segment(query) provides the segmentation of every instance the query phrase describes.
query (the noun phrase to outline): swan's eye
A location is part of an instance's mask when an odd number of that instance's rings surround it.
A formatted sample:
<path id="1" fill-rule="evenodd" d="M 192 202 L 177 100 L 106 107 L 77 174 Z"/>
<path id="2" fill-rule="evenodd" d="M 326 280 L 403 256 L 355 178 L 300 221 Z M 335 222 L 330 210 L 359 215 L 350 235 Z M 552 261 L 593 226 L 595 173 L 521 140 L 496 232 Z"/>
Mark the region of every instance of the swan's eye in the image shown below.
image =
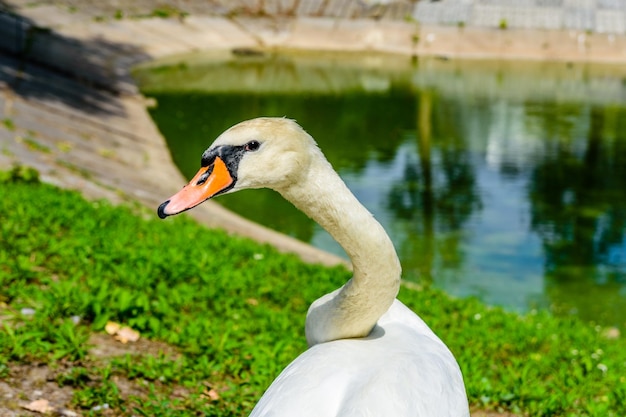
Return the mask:
<path id="1" fill-rule="evenodd" d="M 245 152 L 246 151 L 254 151 L 258 150 L 260 146 L 260 142 L 256 140 L 253 140 L 244 145 Z"/>

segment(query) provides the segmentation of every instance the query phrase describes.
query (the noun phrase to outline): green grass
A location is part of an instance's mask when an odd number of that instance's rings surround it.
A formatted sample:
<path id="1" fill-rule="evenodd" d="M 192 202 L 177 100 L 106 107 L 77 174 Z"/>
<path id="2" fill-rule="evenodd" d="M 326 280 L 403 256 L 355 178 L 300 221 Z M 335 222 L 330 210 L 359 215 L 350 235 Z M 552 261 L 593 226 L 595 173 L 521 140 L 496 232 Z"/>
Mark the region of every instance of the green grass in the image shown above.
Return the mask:
<path id="1" fill-rule="evenodd" d="M 284 366 L 306 348 L 303 327 L 307 306 L 319 296 L 341 285 L 350 275 L 345 269 L 307 265 L 293 256 L 279 254 L 274 248 L 203 227 L 183 216 L 160 221 L 153 212 L 114 206 L 104 201 L 88 202 L 77 194 L 37 182 L 32 170 L 17 168 L 0 176 L 0 379 L 21 364 L 48 365 L 58 370 L 55 383 L 75 389 L 71 407 L 84 413 L 98 415 L 92 408 L 107 403 L 116 415 L 175 416 L 245 416 L 268 385 Z M 399 298 L 423 317 L 454 352 L 463 371 L 470 401 L 475 408 L 513 411 L 534 416 L 626 416 L 626 344 L 623 338 L 607 339 L 602 328 L 573 319 L 556 318 L 542 312 L 521 316 L 485 306 L 475 300 L 454 300 L 432 287 L 419 291 L 403 288 Z M 88 340 L 93 333 L 101 332 L 109 319 L 133 327 L 146 338 L 173 345 L 178 353 L 153 353 L 97 358 L 90 354 Z M 210 401 L 205 395 L 210 388 L 218 391 L 221 399 Z M 121 381 L 141 388 L 125 390 Z M 80 316 L 80 324 L 74 324 L 73 316 Z"/>

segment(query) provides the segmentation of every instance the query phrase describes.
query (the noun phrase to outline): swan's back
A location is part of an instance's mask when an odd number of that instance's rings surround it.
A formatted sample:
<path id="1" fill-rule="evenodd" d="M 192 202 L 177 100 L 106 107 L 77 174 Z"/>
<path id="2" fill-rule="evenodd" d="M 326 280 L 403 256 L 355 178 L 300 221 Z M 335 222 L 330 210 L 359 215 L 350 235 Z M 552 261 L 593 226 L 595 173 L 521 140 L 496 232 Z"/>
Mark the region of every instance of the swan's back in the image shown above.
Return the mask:
<path id="1" fill-rule="evenodd" d="M 250 416 L 297 416 L 302 417 L 351 416 L 386 416 L 455 417 L 468 416 L 466 395 L 460 370 L 450 351 L 422 320 L 400 302 L 396 300 L 368 337 L 359 339 L 344 339 L 315 345 L 302 354 L 287 367 L 268 389 Z"/>

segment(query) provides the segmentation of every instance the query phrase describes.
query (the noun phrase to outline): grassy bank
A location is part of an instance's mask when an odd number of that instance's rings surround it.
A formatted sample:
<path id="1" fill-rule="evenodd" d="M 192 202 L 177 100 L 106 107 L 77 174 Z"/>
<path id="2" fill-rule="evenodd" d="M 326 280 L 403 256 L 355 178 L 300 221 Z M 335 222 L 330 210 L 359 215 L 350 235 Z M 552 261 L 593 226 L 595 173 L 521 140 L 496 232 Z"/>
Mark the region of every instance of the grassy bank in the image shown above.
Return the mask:
<path id="1" fill-rule="evenodd" d="M 304 264 L 293 256 L 278 254 L 273 248 L 202 227 L 183 216 L 163 221 L 141 207 L 115 207 L 103 201 L 89 202 L 77 194 L 37 182 L 34 173 L 23 169 L 0 175 L 0 380 L 14 385 L 28 367 L 50 367 L 48 382 L 73 390 L 69 407 L 85 414 L 167 416 L 224 416 L 245 415 L 279 371 L 306 348 L 303 327 L 307 306 L 318 297 L 349 279 L 348 271 Z M 422 316 L 453 351 L 463 371 L 470 400 L 474 408 L 504 410 L 535 416 L 626 416 L 626 343 L 622 337 L 607 334 L 605 329 L 573 319 L 559 319 L 542 312 L 521 316 L 486 307 L 475 300 L 454 300 L 432 287 L 419 291 L 403 288 L 399 298 Z M 143 338 L 162 343 L 120 355 L 98 356 L 90 345 L 110 320 L 139 330 Z M 18 408 L 24 394 L 7 406 Z"/>

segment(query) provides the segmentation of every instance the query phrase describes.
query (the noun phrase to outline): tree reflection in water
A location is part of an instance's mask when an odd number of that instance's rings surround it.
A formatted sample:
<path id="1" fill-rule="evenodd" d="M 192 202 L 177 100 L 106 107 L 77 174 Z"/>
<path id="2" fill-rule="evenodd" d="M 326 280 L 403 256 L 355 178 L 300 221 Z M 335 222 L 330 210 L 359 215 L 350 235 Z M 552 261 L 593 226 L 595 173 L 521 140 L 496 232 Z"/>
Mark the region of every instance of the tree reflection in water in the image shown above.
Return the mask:
<path id="1" fill-rule="evenodd" d="M 542 238 L 545 255 L 546 292 L 564 309 L 573 309 L 588 319 L 601 319 L 611 311 L 603 313 L 606 305 L 615 306 L 609 310 L 626 311 L 626 298 L 624 292 L 626 285 L 626 110 L 613 107 L 587 107 L 578 117 L 589 121 L 587 131 L 584 136 L 577 137 L 571 129 L 554 130 L 551 126 L 567 126 L 570 115 L 566 109 L 559 111 L 559 106 L 555 106 L 553 111 L 539 110 L 535 104 L 532 117 L 544 126 L 544 131 L 552 131 L 552 135 L 545 138 L 545 152 L 532 168 L 532 180 L 529 190 L 529 199 L 532 204 L 532 227 Z M 589 298 L 598 297 L 590 304 Z"/>
<path id="2" fill-rule="evenodd" d="M 462 235 L 462 227 L 474 210 L 481 208 L 480 197 L 476 188 L 474 170 L 471 163 L 464 137 L 459 130 L 460 124 L 449 122 L 455 118 L 453 107 L 444 105 L 433 106 L 434 95 L 431 90 L 418 93 L 416 144 L 417 156 L 405 158 L 403 176 L 392 183 L 388 196 L 388 209 L 395 214 L 395 218 L 404 220 L 412 230 L 399 248 L 405 272 L 429 282 L 435 281 L 436 268 L 435 263 L 436 257 L 449 268 L 460 268 L 463 256 L 460 246 Z"/>

